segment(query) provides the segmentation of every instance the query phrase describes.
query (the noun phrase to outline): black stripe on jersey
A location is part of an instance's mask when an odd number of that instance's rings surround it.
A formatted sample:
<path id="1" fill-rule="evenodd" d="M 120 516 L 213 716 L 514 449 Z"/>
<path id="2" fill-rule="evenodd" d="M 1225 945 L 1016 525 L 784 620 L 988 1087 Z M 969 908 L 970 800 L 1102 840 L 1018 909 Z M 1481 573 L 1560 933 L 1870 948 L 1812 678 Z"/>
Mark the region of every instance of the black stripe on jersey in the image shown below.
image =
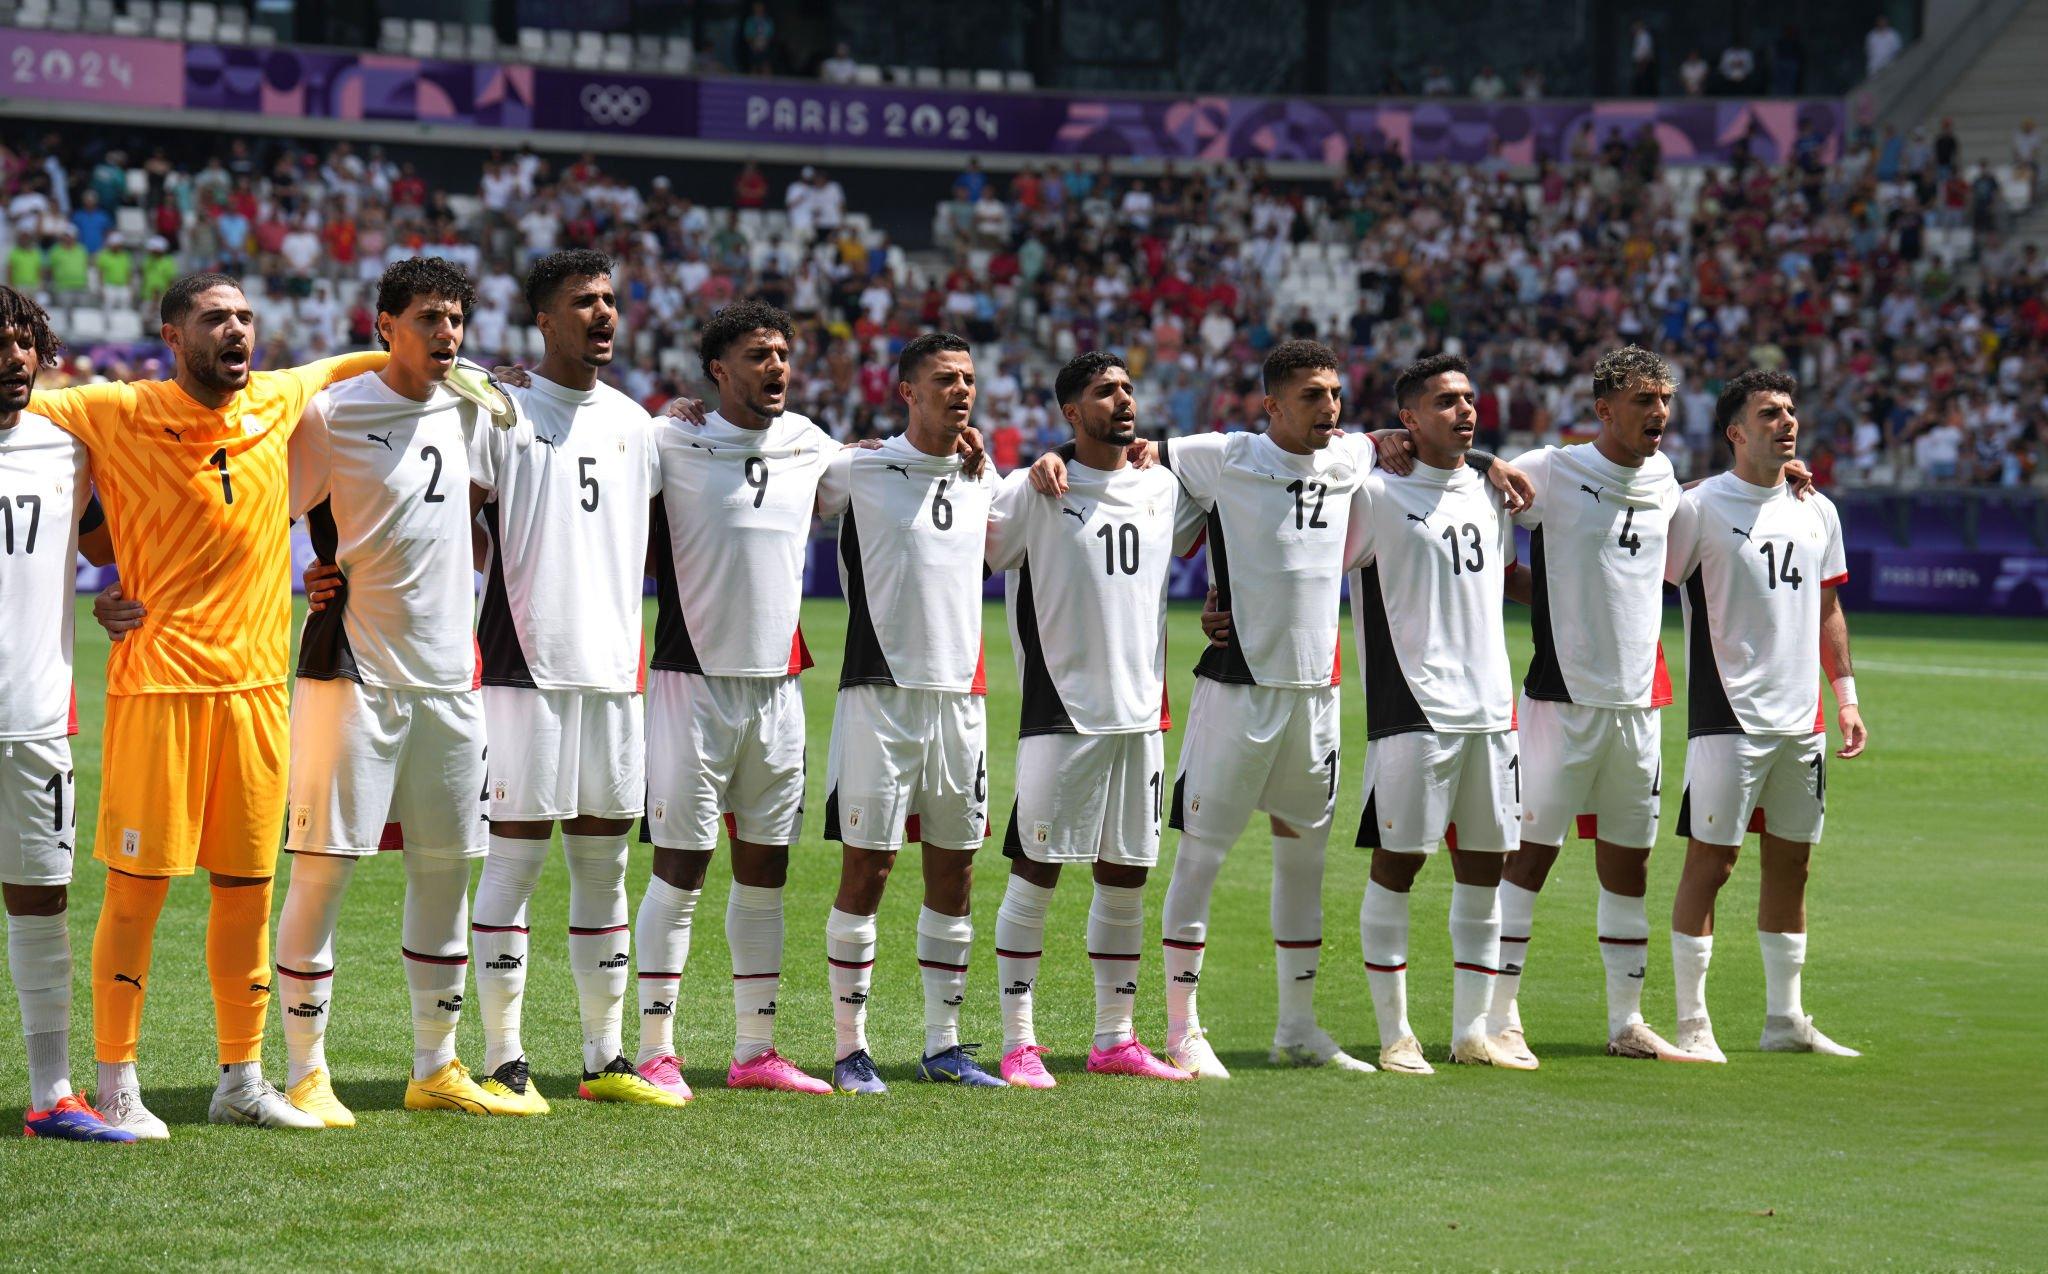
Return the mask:
<path id="1" fill-rule="evenodd" d="M 1021 841 L 1018 820 L 1018 802 L 1014 799 L 1004 839 L 1002 852 L 1006 858 L 1014 860 L 1025 857 Z"/>
<path id="2" fill-rule="evenodd" d="M 1688 783 L 1682 791 L 1681 804 L 1677 822 L 1676 835 L 1682 839 L 1689 839 L 1691 835 L 1690 800 L 1690 788 Z"/>
<path id="3" fill-rule="evenodd" d="M 1706 597 L 1701 569 L 1697 567 L 1684 583 L 1691 614 L 1687 677 L 1688 685 L 1688 737 L 1722 734 L 1740 734 L 1744 732 L 1728 698 L 1714 653 Z"/>
<path id="4" fill-rule="evenodd" d="M 1247 664 L 1238 636 L 1240 618 L 1233 613 L 1232 628 L 1225 647 L 1205 644 L 1194 671 L 1195 675 L 1224 683 L 1252 685 L 1257 683 Z M 1224 611 L 1231 611 L 1231 591 L 1226 537 L 1219 507 L 1210 511 L 1206 518 L 1211 570 L 1218 596 L 1218 608 Z"/>
<path id="5" fill-rule="evenodd" d="M 344 617 L 347 595 L 345 589 L 318 612 L 309 612 L 302 636 L 297 676 L 309 679 L 330 680 L 345 678 L 361 685 L 362 679 L 347 637 Z M 307 527 L 315 555 L 323 562 L 334 563 L 338 550 L 338 532 L 331 512 L 331 500 L 324 500 L 307 513 Z"/>
<path id="6" fill-rule="evenodd" d="M 1073 724 L 1044 658 L 1033 596 L 1031 574 L 1028 559 L 1018 569 L 1018 636 L 1022 666 L 1022 702 L 1019 737 L 1043 734 L 1075 732 Z"/>
<path id="7" fill-rule="evenodd" d="M 1368 791 L 1355 843 L 1356 847 L 1377 849 L 1382 848 L 1376 809 L 1376 791 Z"/>
<path id="8" fill-rule="evenodd" d="M 1358 586 L 1353 589 L 1352 605 L 1361 609 L 1364 650 L 1369 740 L 1402 733 L 1432 729 L 1400 666 L 1399 654 L 1390 630 L 1376 562 L 1361 569 L 1357 576 Z"/>
<path id="9" fill-rule="evenodd" d="M 1168 824 L 1171 829 L 1178 831 L 1185 831 L 1184 818 L 1184 795 L 1185 775 L 1184 771 L 1176 776 L 1172 792 Z"/>
<path id="10" fill-rule="evenodd" d="M 520 644 L 509 601 L 509 594 L 505 577 L 503 544 L 498 505 L 494 501 L 483 507 L 485 530 L 490 543 L 490 560 L 483 597 L 479 609 L 477 640 L 482 662 L 482 685 L 535 688 L 526 657 Z"/>
<path id="11" fill-rule="evenodd" d="M 823 839 L 830 841 L 843 841 L 839 819 L 837 789 L 834 787 L 828 791 L 825 807 Z"/>
<path id="12" fill-rule="evenodd" d="M 657 613 L 654 650 L 649 666 L 654 670 L 702 673 L 701 665 L 683 613 L 675 571 L 671 536 L 663 497 L 657 495 L 652 502 L 650 517 L 650 553 L 657 592 Z"/>
<path id="13" fill-rule="evenodd" d="M 843 687 L 859 685 L 896 685 L 893 675 L 876 633 L 866 590 L 855 508 L 850 504 L 840 522 L 839 552 L 846 571 L 846 589 L 849 617 L 839 686 Z M 829 832 L 826 839 L 838 839 Z"/>
<path id="14" fill-rule="evenodd" d="M 1573 702 L 1563 678 L 1554 640 L 1552 615 L 1548 590 L 1543 527 L 1538 526 L 1532 533 L 1530 568 L 1533 576 L 1531 609 L 1534 653 L 1525 678 L 1524 689 L 1530 699 L 1569 703 Z"/>

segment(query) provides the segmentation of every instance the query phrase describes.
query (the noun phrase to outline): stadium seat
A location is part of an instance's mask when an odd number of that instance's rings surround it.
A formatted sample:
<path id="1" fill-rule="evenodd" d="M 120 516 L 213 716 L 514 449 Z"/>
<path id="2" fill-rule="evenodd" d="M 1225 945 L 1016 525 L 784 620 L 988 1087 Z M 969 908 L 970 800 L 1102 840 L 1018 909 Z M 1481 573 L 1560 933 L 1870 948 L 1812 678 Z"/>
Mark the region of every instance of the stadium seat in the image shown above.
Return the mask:
<path id="1" fill-rule="evenodd" d="M 409 23 L 406 52 L 410 57 L 433 57 L 437 45 L 437 28 L 433 20 L 415 19 Z"/>
<path id="2" fill-rule="evenodd" d="M 13 24 L 24 29 L 44 29 L 50 25 L 50 11 L 46 0 L 26 0 L 14 15 Z"/>
<path id="3" fill-rule="evenodd" d="M 147 197 L 149 188 L 148 173 L 140 167 L 134 167 L 127 170 L 126 177 L 126 192 L 128 198 L 139 205 Z"/>
<path id="4" fill-rule="evenodd" d="M 219 9 L 211 0 L 193 0 L 188 9 L 185 27 L 186 38 L 197 40 L 211 40 L 217 31 L 219 24 Z"/>
<path id="5" fill-rule="evenodd" d="M 246 10 L 230 7 L 221 12 L 216 38 L 225 43 L 245 43 L 249 36 L 249 25 Z"/>
<path id="6" fill-rule="evenodd" d="M 913 79 L 911 69 L 906 66 L 889 66 L 887 70 L 887 79 L 889 83 L 900 85 L 909 85 Z"/>
<path id="7" fill-rule="evenodd" d="M 880 66 L 873 64 L 857 64 L 853 71 L 853 82 L 860 85 L 881 85 L 884 81 L 883 71 Z"/>
<path id="8" fill-rule="evenodd" d="M 385 53 L 399 54 L 404 52 L 407 41 L 408 24 L 404 18 L 387 17 L 380 20 L 379 29 L 378 48 Z"/>
<path id="9" fill-rule="evenodd" d="M 1008 87 L 1013 90 L 1029 90 L 1035 88 L 1035 78 L 1029 70 L 1014 69 L 1006 72 L 1006 82 Z"/>
<path id="10" fill-rule="evenodd" d="M 600 69 L 603 63 L 605 45 L 603 34 L 596 32 L 584 31 L 575 33 L 571 63 L 575 68 L 589 70 Z"/>
<path id="11" fill-rule="evenodd" d="M 467 52 L 468 36 L 468 28 L 466 24 L 458 22 L 440 22 L 436 29 L 436 56 L 444 58 L 454 58 L 463 56 Z"/>
<path id="12" fill-rule="evenodd" d="M 248 29 L 248 43 L 259 46 L 268 46 L 277 44 L 278 34 L 276 28 L 259 23 L 251 25 Z"/>
<path id="13" fill-rule="evenodd" d="M 134 342 L 144 339 L 144 325 L 141 317 L 131 301 L 106 310 L 106 339 L 115 342 Z"/>
<path id="14" fill-rule="evenodd" d="M 913 83 L 920 87 L 943 87 L 945 82 L 944 73 L 937 67 L 921 66 L 913 69 L 912 76 Z"/>
<path id="15" fill-rule="evenodd" d="M 643 34 L 633 37 L 633 60 L 635 68 L 642 71 L 655 71 L 660 68 L 663 57 L 663 41 L 661 36 L 656 34 Z"/>
<path id="16" fill-rule="evenodd" d="M 546 63 L 553 65 L 569 65 L 573 58 L 575 50 L 575 34 L 565 30 L 551 30 L 547 32 Z"/>
<path id="17" fill-rule="evenodd" d="M 84 12 L 80 0 L 54 0 L 50 7 L 48 25 L 51 29 L 71 31 L 79 29 L 83 23 Z"/>
<path id="18" fill-rule="evenodd" d="M 96 33 L 111 33 L 116 15 L 114 0 L 85 0 L 81 26 L 83 30 Z"/>
<path id="19" fill-rule="evenodd" d="M 115 210 L 115 228 L 132 242 L 138 242 L 148 235 L 148 223 L 146 211 L 138 206 L 133 206 L 124 204 Z"/>
<path id="20" fill-rule="evenodd" d="M 104 312 L 96 306 L 79 306 L 70 311 L 68 323 L 64 330 L 65 336 L 75 344 L 107 340 L 108 324 Z"/>
<path id="21" fill-rule="evenodd" d="M 944 82 L 948 87 L 959 88 L 973 88 L 977 79 L 975 73 L 971 68 L 959 68 L 946 68 L 944 72 Z"/>
<path id="22" fill-rule="evenodd" d="M 1001 70 L 993 68 L 980 68 L 973 73 L 973 79 L 974 87 L 984 90 L 1001 90 L 1004 86 L 1004 76 Z"/>
<path id="23" fill-rule="evenodd" d="M 605 35 L 601 63 L 604 69 L 623 72 L 631 69 L 633 56 L 633 44 L 631 35 L 620 33 Z"/>
<path id="24" fill-rule="evenodd" d="M 467 57 L 472 60 L 482 61 L 495 60 L 500 56 L 499 44 L 494 28 L 484 24 L 472 24 L 467 27 L 464 45 Z"/>

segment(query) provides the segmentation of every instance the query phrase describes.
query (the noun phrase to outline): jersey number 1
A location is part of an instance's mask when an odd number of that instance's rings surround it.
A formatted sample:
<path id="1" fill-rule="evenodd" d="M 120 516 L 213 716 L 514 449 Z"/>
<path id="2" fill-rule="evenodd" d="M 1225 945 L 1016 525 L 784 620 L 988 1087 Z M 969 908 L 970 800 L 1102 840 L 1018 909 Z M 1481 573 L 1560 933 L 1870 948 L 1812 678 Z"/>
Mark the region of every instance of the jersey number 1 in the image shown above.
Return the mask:
<path id="1" fill-rule="evenodd" d="M 234 501 L 231 479 L 228 464 L 228 456 L 225 447 L 218 449 L 208 460 L 218 471 L 225 505 L 231 505 Z"/>

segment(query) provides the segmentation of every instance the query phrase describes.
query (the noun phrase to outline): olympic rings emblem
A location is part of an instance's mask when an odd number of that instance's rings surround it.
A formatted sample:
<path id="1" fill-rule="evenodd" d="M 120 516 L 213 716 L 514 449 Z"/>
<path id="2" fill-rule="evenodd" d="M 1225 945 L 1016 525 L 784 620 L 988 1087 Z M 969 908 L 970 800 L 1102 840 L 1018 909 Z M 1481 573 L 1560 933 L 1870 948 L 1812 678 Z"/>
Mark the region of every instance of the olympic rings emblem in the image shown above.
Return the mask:
<path id="1" fill-rule="evenodd" d="M 586 115 L 595 123 L 629 127 L 647 114 L 651 107 L 651 95 L 642 87 L 592 83 L 584 86 L 580 95 L 580 103 Z"/>

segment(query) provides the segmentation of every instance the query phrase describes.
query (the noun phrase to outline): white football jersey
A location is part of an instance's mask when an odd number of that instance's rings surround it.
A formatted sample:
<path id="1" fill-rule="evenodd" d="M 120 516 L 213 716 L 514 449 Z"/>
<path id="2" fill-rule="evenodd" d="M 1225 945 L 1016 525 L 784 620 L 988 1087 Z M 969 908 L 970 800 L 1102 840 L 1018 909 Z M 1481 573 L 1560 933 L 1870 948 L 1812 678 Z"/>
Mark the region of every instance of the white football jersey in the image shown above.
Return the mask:
<path id="1" fill-rule="evenodd" d="M 850 612 L 840 685 L 885 685 L 963 693 L 986 693 L 982 656 L 984 554 L 990 504 L 996 483 L 992 470 L 981 475 L 963 474 L 959 455 L 930 456 L 897 435 L 878 449 L 844 448 L 825 465 L 817 501 L 820 516 L 839 516 L 839 575 Z"/>
<path id="2" fill-rule="evenodd" d="M 761 430 L 744 429 L 714 412 L 701 427 L 668 420 L 656 424 L 661 506 L 655 517 L 655 539 L 667 548 L 655 556 L 658 608 L 652 668 L 717 676 L 778 677 L 796 674 L 810 663 L 799 629 L 803 577 L 820 481 L 826 464 L 843 446 L 801 414 L 783 413 Z"/>
<path id="3" fill-rule="evenodd" d="M 1069 459 L 1067 495 L 1047 498 L 1031 489 L 1026 471 L 1013 472 L 998 486 L 988 522 L 988 566 L 1007 571 L 1007 610 L 1022 692 L 1020 735 L 1136 733 L 1164 729 L 1165 601 L 1171 558 L 1198 539 L 1204 515 L 1165 468 L 1097 470 Z"/>
<path id="4" fill-rule="evenodd" d="M 1821 730 L 1819 645 L 1822 589 L 1840 586 L 1848 577 L 1840 519 L 1833 502 L 1817 492 L 1800 501 L 1785 484 L 1767 488 L 1747 483 L 1730 472 L 1711 477 L 1685 493 L 1671 526 L 1665 578 L 1681 587 L 1688 645 L 1688 734 L 1806 734 Z"/>
<path id="5" fill-rule="evenodd" d="M 0 615 L 5 615 L 4 636 L 0 636 L 0 742 L 60 738 L 71 730 L 74 606 L 79 520 L 91 499 L 86 447 L 43 416 L 23 411 L 12 428 L 0 430 Z"/>
<path id="6" fill-rule="evenodd" d="M 484 685 L 627 693 L 639 687 L 643 586 L 646 570 L 650 503 L 660 486 L 652 420 L 633 400 L 601 383 L 588 391 L 572 390 L 534 374 L 530 388 L 510 390 L 522 417 L 512 429 L 479 426 L 471 435 L 471 480 L 492 494 L 482 513 L 490 547 L 477 633 Z"/>
<path id="7" fill-rule="evenodd" d="M 1682 493 L 1669 460 L 1659 453 L 1635 469 L 1609 462 L 1592 444 L 1537 448 L 1512 461 L 1529 476 L 1535 495 L 1531 506 L 1515 517 L 1531 534 L 1533 656 L 1523 686 L 1529 698 L 1615 709 L 1659 707 L 1670 702 L 1671 690 L 1659 643 L 1663 613 L 1663 569 L 1670 519 Z"/>
<path id="8" fill-rule="evenodd" d="M 1341 591 L 1345 569 L 1344 547 L 1353 493 L 1376 464 L 1376 451 L 1368 434 L 1346 434 L 1309 456 L 1287 452 L 1261 433 L 1200 434 L 1163 443 L 1161 459 L 1206 514 L 1208 564 L 1221 608 L 1232 613 L 1232 633 L 1227 647 L 1205 646 L 1196 665 L 1196 675 L 1223 682 L 1297 688 L 1333 685 L 1338 681 Z"/>
<path id="9" fill-rule="evenodd" d="M 1425 729 L 1441 733 L 1484 733 L 1511 729 L 1515 701 L 1504 640 L 1503 572 L 1517 555 L 1512 525 L 1499 493 L 1469 464 L 1446 470 L 1418 463 L 1407 477 L 1376 470 L 1362 481 L 1351 510 L 1346 556 L 1351 575 L 1353 621 L 1366 684 L 1369 739 Z"/>
<path id="10" fill-rule="evenodd" d="M 348 584 L 345 604 L 306 615 L 297 675 L 320 679 L 347 678 L 366 685 L 433 691 L 460 691 L 473 685 L 476 657 L 472 631 L 475 595 L 470 509 L 470 436 L 479 413 L 472 404 L 438 386 L 425 403 L 396 394 L 377 374 L 341 381 L 311 398 L 289 446 L 292 517 L 305 518 L 316 555 L 339 566 Z"/>

